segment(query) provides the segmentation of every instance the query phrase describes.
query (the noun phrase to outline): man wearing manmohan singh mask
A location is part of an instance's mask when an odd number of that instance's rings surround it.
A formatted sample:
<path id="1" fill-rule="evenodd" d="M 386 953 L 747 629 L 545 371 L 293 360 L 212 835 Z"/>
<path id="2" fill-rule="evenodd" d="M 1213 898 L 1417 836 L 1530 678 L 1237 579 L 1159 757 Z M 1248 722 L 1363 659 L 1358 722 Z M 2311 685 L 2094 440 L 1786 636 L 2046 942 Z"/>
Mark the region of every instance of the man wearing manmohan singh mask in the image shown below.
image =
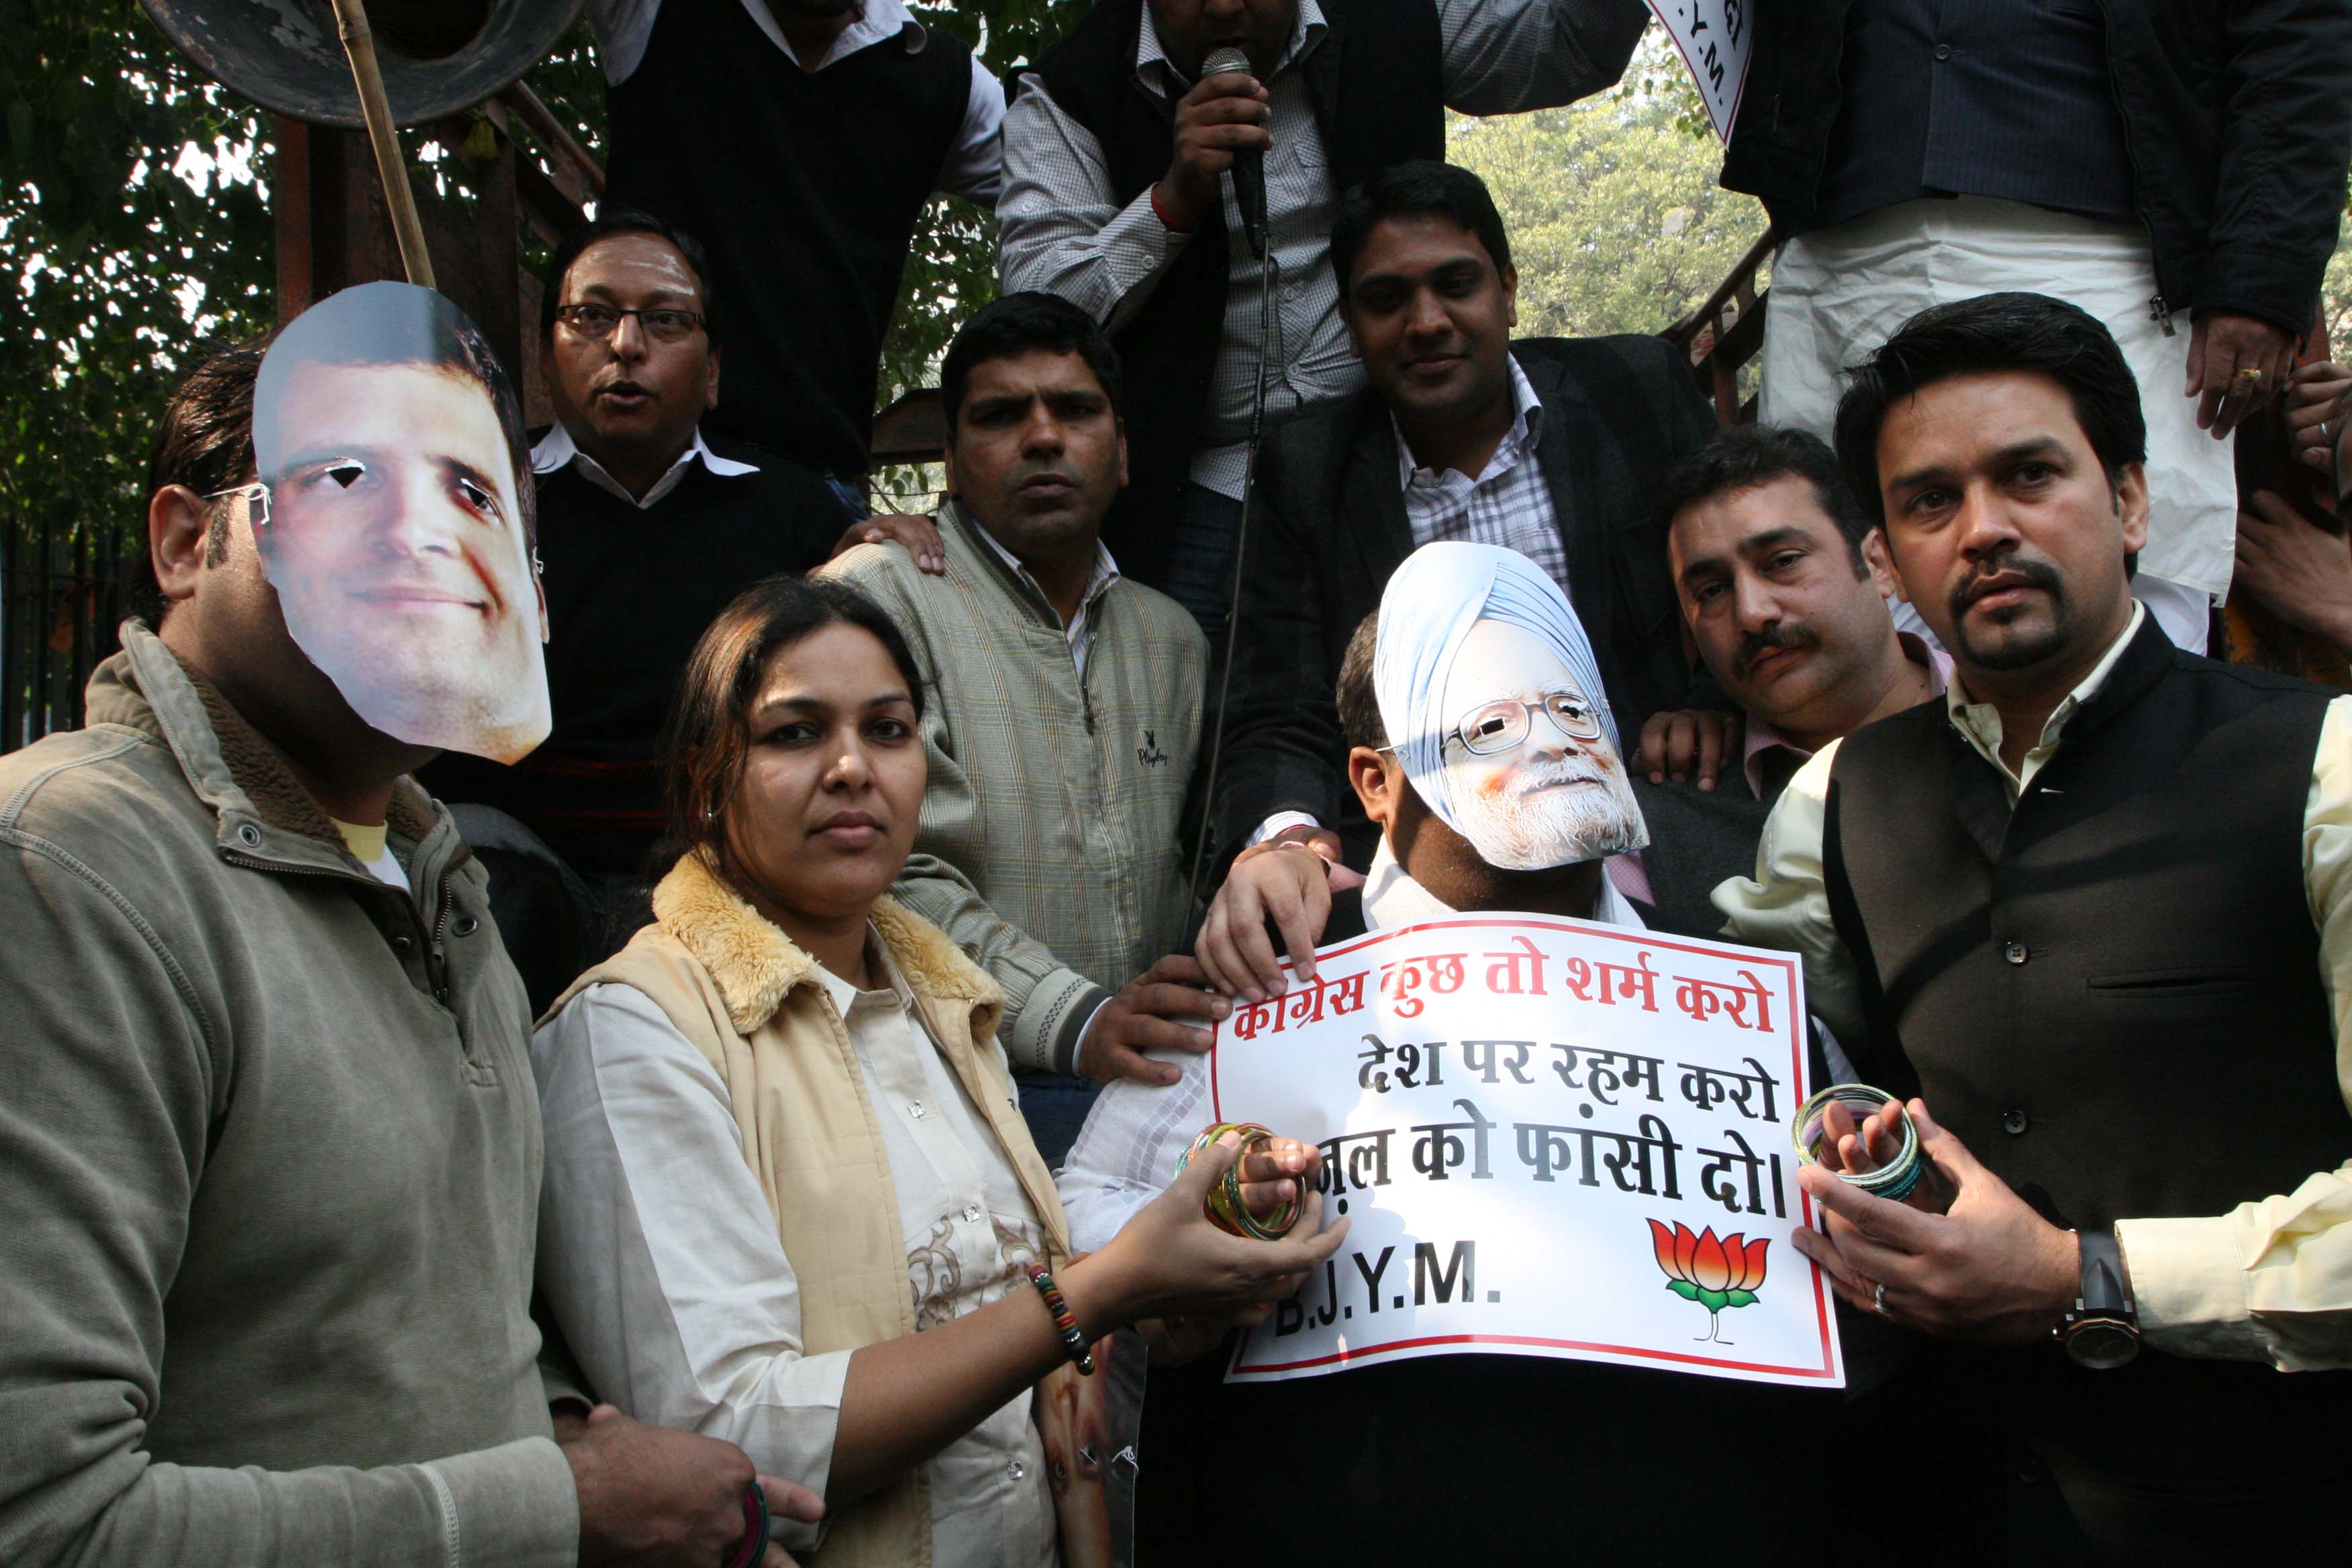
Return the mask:
<path id="1" fill-rule="evenodd" d="M 1449 541 L 1417 551 L 1393 575 L 1385 593 L 1373 679 L 1382 719 L 1408 775 L 1425 802 L 1498 870 L 1531 871 L 1638 849 L 1647 837 L 1626 775 L 1589 639 L 1558 587 L 1524 557 L 1495 546 Z"/>

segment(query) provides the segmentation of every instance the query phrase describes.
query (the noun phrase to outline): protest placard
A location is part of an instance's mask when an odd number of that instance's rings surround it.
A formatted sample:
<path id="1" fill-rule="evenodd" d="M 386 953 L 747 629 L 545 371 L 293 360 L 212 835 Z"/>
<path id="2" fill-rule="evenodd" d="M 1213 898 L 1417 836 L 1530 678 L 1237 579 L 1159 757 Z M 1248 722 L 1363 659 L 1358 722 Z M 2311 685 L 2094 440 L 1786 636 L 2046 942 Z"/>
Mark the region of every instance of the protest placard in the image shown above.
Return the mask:
<path id="1" fill-rule="evenodd" d="M 1750 0 L 1649 0 L 1650 7 L 1684 57 L 1717 136 L 1728 144 L 1746 84 L 1753 33 L 1749 16 Z"/>
<path id="2" fill-rule="evenodd" d="M 1325 1225 L 1349 1216 L 1347 1242 L 1265 1324 L 1241 1336 L 1228 1380 L 1283 1380 L 1425 1354 L 1482 1352 L 1545 1355 L 1816 1387 L 1843 1386 L 1841 1355 L 1826 1283 L 1787 1238 L 1814 1213 L 1799 1185 L 1786 1123 L 1810 1092 L 1801 969 L 1792 955 L 1562 919 L 1488 915 L 1381 931 L 1318 952 L 1318 978 L 1263 1004 L 1240 1005 L 1218 1028 L 1209 1068 L 1216 1119 L 1257 1123 L 1321 1146 Z"/>

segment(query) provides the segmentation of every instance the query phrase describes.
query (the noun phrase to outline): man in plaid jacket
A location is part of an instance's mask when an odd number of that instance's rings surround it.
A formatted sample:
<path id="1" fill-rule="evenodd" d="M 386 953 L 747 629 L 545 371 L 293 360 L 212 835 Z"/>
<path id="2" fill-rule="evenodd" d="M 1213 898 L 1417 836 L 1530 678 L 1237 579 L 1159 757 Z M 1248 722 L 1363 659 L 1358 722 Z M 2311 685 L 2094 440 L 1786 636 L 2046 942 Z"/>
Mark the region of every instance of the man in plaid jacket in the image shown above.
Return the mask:
<path id="1" fill-rule="evenodd" d="M 1195 622 L 1174 600 L 1122 576 L 1097 531 L 1128 472 L 1117 355 L 1091 316 L 1055 296 L 1024 292 L 985 306 L 960 331 L 942 365 L 950 498 L 938 515 L 947 569 L 929 576 L 897 548 L 861 546 L 825 569 L 879 601 L 902 627 L 928 687 L 923 730 L 931 772 L 915 852 L 893 895 L 950 933 L 1006 992 L 1001 1033 L 1042 1151 L 1057 1163 L 1093 1095 L 1072 1078 L 1173 1080 L 1176 1068 L 1139 1054 L 1153 1046 L 1204 1050 L 1223 1003 L 1188 984 L 1200 972 L 1181 948 L 1188 910 L 1180 829 L 1201 743 L 1208 647 Z"/>

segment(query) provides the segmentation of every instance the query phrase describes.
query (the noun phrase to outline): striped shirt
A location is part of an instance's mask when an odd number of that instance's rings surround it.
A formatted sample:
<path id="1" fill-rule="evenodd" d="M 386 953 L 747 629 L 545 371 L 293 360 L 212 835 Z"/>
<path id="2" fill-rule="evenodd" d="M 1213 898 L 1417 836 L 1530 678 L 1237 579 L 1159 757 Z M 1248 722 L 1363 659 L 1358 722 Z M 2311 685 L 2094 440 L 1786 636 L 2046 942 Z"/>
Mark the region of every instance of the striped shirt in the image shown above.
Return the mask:
<path id="1" fill-rule="evenodd" d="M 1488 462 L 1475 479 L 1451 468 L 1435 469 L 1416 466 L 1402 428 L 1396 429 L 1400 481 L 1409 524 L 1416 548 L 1438 541 L 1468 541 L 1513 550 L 1535 562 L 1567 595 L 1570 592 L 1564 548 L 1551 492 L 1538 453 L 1544 409 L 1516 358 L 1506 353 L 1514 400 L 1513 422 Z"/>

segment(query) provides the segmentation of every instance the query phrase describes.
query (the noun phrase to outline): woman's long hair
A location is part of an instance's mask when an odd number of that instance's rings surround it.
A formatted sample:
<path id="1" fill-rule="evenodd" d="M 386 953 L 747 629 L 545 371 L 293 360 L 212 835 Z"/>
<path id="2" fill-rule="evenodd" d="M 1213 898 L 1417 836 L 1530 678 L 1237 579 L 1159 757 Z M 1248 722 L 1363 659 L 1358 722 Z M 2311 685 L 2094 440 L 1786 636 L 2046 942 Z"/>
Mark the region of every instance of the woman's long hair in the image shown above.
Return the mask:
<path id="1" fill-rule="evenodd" d="M 671 710 L 664 743 L 667 826 L 656 857 L 656 876 L 688 853 L 699 853 L 714 872 L 742 893 L 751 890 L 730 848 L 725 812 L 746 767 L 749 750 L 749 710 L 770 656 L 833 624 L 854 625 L 877 637 L 904 679 L 919 721 L 925 697 L 921 679 L 904 638 L 887 615 L 864 594 L 838 582 L 777 574 L 746 588 L 708 627 L 694 649 Z"/>

